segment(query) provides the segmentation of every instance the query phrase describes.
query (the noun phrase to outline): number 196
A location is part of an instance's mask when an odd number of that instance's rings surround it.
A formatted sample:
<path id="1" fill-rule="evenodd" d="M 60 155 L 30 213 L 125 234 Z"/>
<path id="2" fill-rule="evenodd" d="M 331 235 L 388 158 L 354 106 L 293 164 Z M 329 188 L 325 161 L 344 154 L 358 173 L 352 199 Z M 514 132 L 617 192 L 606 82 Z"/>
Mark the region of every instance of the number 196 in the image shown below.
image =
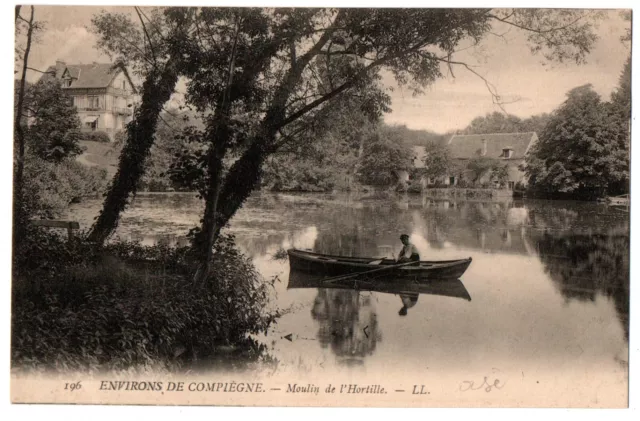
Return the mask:
<path id="1" fill-rule="evenodd" d="M 65 385 L 64 389 L 72 391 L 81 389 L 81 382 L 79 381 L 75 383 L 65 383 Z"/>

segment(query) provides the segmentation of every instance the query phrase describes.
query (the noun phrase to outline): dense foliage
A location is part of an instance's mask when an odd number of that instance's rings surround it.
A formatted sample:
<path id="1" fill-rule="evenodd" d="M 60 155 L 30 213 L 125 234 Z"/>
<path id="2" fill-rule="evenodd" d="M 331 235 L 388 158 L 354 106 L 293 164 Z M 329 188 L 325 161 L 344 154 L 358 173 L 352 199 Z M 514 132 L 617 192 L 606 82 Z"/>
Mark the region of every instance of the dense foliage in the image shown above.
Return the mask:
<path id="1" fill-rule="evenodd" d="M 109 136 L 106 132 L 102 131 L 90 131 L 92 132 L 87 132 L 82 134 L 82 140 L 87 141 L 91 141 L 105 143 L 110 143 L 111 141 L 110 137 Z"/>
<path id="2" fill-rule="evenodd" d="M 474 118 L 472 121 L 460 134 L 479 134 L 502 133 L 516 133 L 533 132 L 540 133 L 544 128 L 548 121 L 550 116 L 545 113 L 539 115 L 535 115 L 525 119 L 522 119 L 516 116 L 497 112 L 493 112 L 483 116 Z"/>
<path id="3" fill-rule="evenodd" d="M 546 127 L 539 135 L 539 140 L 530 151 L 526 163 L 526 170 L 531 188 L 539 193 L 554 194 L 559 193 L 587 199 L 594 199 L 613 193 L 623 193 L 629 178 L 628 122 L 616 115 L 616 110 L 611 104 L 603 102 L 590 85 L 575 88 L 568 92 L 567 99 L 552 115 Z"/>
<path id="4" fill-rule="evenodd" d="M 380 128 L 365 143 L 361 161 L 359 168 L 359 178 L 365 184 L 388 186 L 398 181 L 398 171 L 410 171 L 413 166 L 413 154 L 411 150 L 403 141 L 398 132 L 388 129 Z"/>
<path id="5" fill-rule="evenodd" d="M 188 127 L 201 127 L 201 121 L 196 114 L 188 110 L 181 110 L 176 108 L 163 111 L 160 115 L 161 119 L 156 130 L 154 143 L 149 152 L 149 156 L 146 161 L 144 174 L 138 188 L 143 191 L 163 191 L 190 190 L 194 186 L 185 185 L 179 177 L 172 178 L 172 166 L 179 160 L 180 156 L 191 153 L 201 147 L 182 132 Z M 120 149 L 127 137 L 117 142 L 116 148 Z"/>
<path id="6" fill-rule="evenodd" d="M 57 163 L 53 163 L 36 156 L 28 154 L 25 160 L 24 178 L 26 193 L 21 204 L 26 217 L 35 218 L 54 219 L 61 216 L 71 203 L 78 201 L 83 198 L 100 196 L 107 186 L 106 171 L 82 165 L 73 159 L 66 159 Z"/>
<path id="7" fill-rule="evenodd" d="M 458 165 L 453 158 L 450 150 L 446 144 L 431 142 L 425 146 L 425 154 L 422 158 L 424 168 L 419 169 L 416 171 L 416 175 L 431 178 L 435 178 L 458 172 Z"/>
<path id="8" fill-rule="evenodd" d="M 30 86 L 25 95 L 25 109 L 29 118 L 29 124 L 26 128 L 25 135 L 27 146 L 33 154 L 47 161 L 59 162 L 68 157 L 74 156 L 82 152 L 78 143 L 82 138 L 80 127 L 80 121 L 72 99 L 62 88 L 58 81 L 46 79 Z"/>
<path id="9" fill-rule="evenodd" d="M 136 244 L 118 243 L 98 248 L 77 240 L 69 243 L 52 233 L 31 227 L 24 241 L 19 242 L 14 257 L 12 340 L 12 366 L 24 370 L 70 370 L 74 371 L 172 369 L 194 362 L 199 358 L 214 355 L 222 348 L 231 348 L 242 354 L 242 362 L 257 361 L 264 353 L 264 347 L 249 338 L 248 334 L 264 333 L 277 316 L 264 311 L 271 286 L 261 279 L 248 259 L 236 251 L 232 237 L 221 237 L 215 249 L 215 276 L 202 288 L 195 287 L 191 281 L 188 250 L 162 247 L 144 247 Z"/>
<path id="10" fill-rule="evenodd" d="M 625 63 L 619 79 L 619 84 L 616 90 L 612 93 L 611 102 L 616 111 L 620 113 L 622 117 L 628 120 L 631 118 L 631 57 L 630 55 Z"/>
<path id="11" fill-rule="evenodd" d="M 507 166 L 501 163 L 498 159 L 481 156 L 477 156 L 468 160 L 466 167 L 469 182 L 474 186 L 482 183 L 496 185 L 503 187 L 508 177 Z"/>
<path id="12" fill-rule="evenodd" d="M 307 138 L 303 145 L 297 138 L 291 145 L 284 145 L 281 149 L 266 160 L 263 169 L 262 183 L 265 188 L 278 191 L 315 191 L 354 190 L 359 188 L 357 174 L 364 147 L 380 124 L 376 115 L 371 115 L 364 107 L 364 102 L 347 98 L 343 99 L 324 111 L 324 118 L 318 119 L 313 129 L 304 134 Z"/>

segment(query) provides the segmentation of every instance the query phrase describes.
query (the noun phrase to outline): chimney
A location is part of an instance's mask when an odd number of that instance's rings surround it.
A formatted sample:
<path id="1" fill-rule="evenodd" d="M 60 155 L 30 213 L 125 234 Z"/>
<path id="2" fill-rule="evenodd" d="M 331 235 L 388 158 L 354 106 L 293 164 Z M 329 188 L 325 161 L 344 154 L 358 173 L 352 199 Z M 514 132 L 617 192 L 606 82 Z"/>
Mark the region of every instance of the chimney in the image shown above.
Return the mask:
<path id="1" fill-rule="evenodd" d="M 482 140 L 482 156 L 486 156 L 487 150 L 487 141 L 484 137 Z"/>
<path id="2" fill-rule="evenodd" d="M 60 60 L 56 60 L 56 64 L 55 67 L 56 75 L 54 75 L 58 78 L 60 78 L 66 67 L 66 63 L 65 62 Z"/>

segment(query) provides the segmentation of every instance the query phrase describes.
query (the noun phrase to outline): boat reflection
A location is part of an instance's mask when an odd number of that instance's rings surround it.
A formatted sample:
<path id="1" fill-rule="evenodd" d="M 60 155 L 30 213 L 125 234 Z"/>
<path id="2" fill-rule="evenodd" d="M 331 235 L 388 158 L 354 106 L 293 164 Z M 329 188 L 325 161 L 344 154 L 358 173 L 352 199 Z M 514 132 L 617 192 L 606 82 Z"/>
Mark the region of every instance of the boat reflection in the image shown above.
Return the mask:
<path id="1" fill-rule="evenodd" d="M 288 289 L 303 288 L 317 288 L 317 293 L 311 308 L 311 316 L 318 324 L 317 338 L 322 348 L 330 348 L 340 364 L 353 368 L 363 366 L 365 357 L 374 353 L 378 342 L 382 341 L 382 334 L 380 330 L 374 296 L 365 292 L 393 294 L 399 296 L 401 301 L 400 316 L 407 316 L 408 310 L 416 305 L 420 294 L 459 298 L 470 301 L 471 297 L 460 280 L 434 280 L 427 283 L 417 283 L 412 280 L 399 278 L 353 279 L 327 283 L 325 277 L 291 270 L 289 277 Z"/>
<path id="2" fill-rule="evenodd" d="M 435 279 L 428 282 L 416 282 L 412 279 L 379 276 L 374 279 L 367 279 L 365 275 L 339 281 L 326 282 L 325 277 L 292 270 L 289 276 L 288 289 L 297 288 L 337 289 L 359 291 L 367 291 L 383 293 L 396 294 L 402 296 L 416 296 L 420 294 L 435 295 L 464 299 L 471 302 L 471 297 L 465 286 L 459 279 L 451 280 L 439 280 Z"/>

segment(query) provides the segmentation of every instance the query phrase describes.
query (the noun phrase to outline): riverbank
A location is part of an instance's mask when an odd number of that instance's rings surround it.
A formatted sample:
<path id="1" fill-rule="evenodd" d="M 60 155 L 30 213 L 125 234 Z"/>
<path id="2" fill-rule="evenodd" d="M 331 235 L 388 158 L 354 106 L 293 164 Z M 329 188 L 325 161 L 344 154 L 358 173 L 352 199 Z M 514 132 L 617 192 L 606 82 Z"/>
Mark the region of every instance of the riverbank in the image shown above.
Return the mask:
<path id="1" fill-rule="evenodd" d="M 26 236 L 16 245 L 12 291 L 12 335 L 11 366 L 16 371 L 78 371 L 83 372 L 108 371 L 112 372 L 158 370 L 177 371 L 203 360 L 215 360 L 217 355 L 223 353 L 227 361 L 236 356 L 238 365 L 255 363 L 265 357 L 265 347 L 250 338 L 251 334 L 265 333 L 279 314 L 265 311 L 271 284 L 259 275 L 249 260 L 237 251 L 232 237 L 223 237 L 216 248 L 213 271 L 206 283 L 200 286 L 192 284 L 193 262 L 186 247 L 142 246 L 133 243 L 119 242 L 97 248 L 78 239 L 69 242 L 37 227 L 29 227 Z"/>

